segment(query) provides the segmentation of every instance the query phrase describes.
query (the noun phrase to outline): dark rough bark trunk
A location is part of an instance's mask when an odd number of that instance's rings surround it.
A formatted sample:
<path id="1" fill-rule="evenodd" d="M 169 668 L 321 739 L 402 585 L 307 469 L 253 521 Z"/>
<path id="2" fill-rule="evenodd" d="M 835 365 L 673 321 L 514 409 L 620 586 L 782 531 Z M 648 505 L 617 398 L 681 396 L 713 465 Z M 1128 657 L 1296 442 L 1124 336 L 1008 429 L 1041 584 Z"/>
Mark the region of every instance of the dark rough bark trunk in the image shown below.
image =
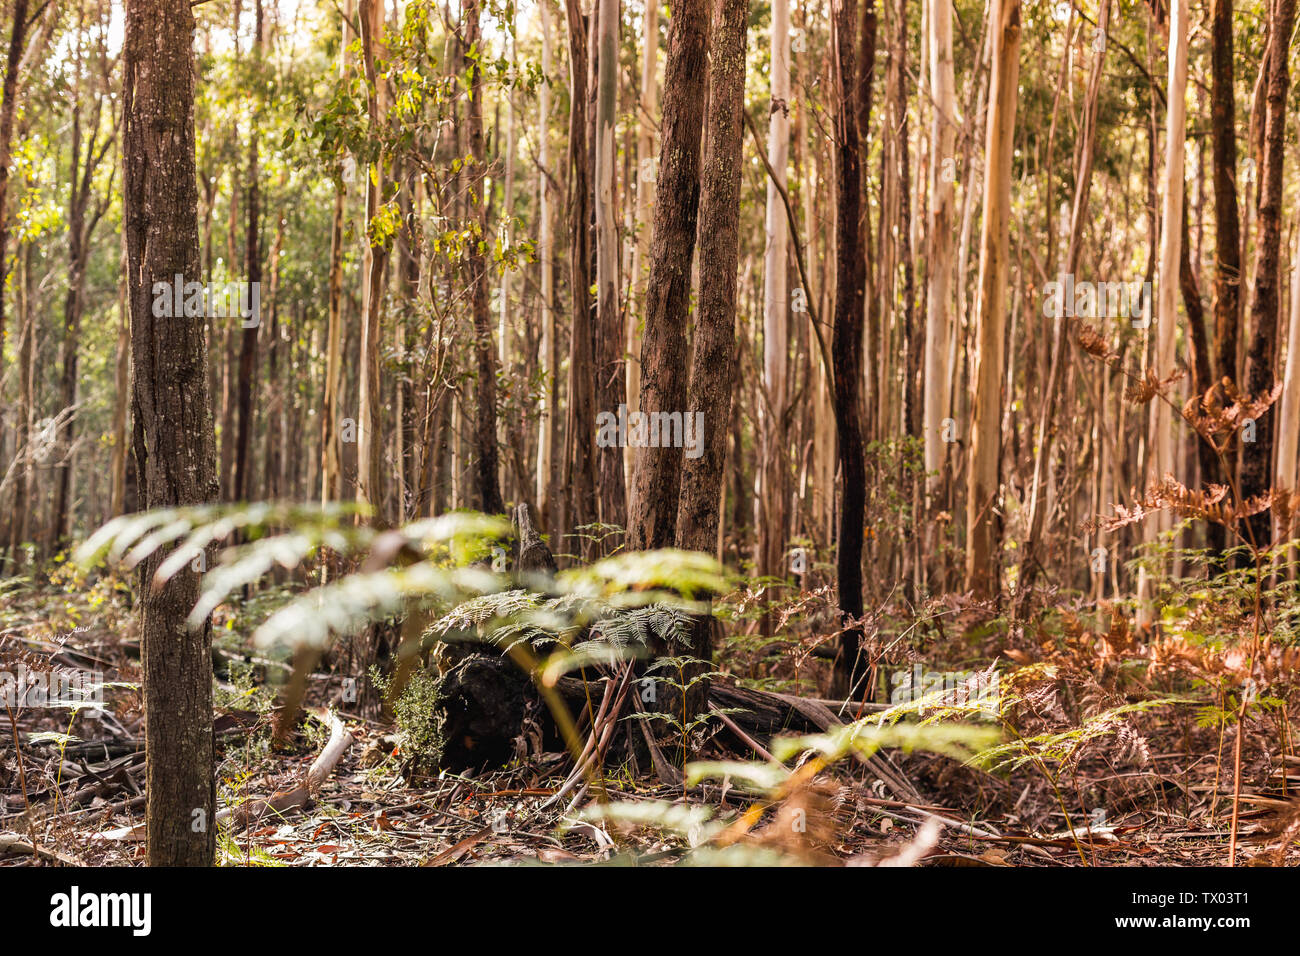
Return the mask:
<path id="1" fill-rule="evenodd" d="M 125 233 L 129 270 L 134 378 L 134 451 L 143 502 L 148 508 L 196 504 L 216 499 L 215 454 L 204 363 L 205 353 L 203 321 L 181 315 L 154 315 L 154 283 L 171 283 L 176 273 L 197 282 L 200 271 L 194 131 L 193 17 L 188 0 L 133 0 L 126 10 L 123 85 L 124 115 Z M 164 554 L 160 552 L 142 563 L 139 586 L 146 730 L 147 858 L 150 865 L 211 865 L 215 853 L 211 636 L 210 622 L 193 631 L 185 623 L 199 591 L 199 573 L 187 568 L 159 589 L 150 585 Z"/>
<path id="2" fill-rule="evenodd" d="M 748 0 L 718 0 L 712 31 L 707 146 L 703 164 L 699 218 L 700 287 L 689 387 L 688 416 L 704 425 L 696 434 L 702 445 L 700 456 L 685 458 L 676 521 L 676 547 L 713 554 L 716 544 L 734 381 L 736 294 L 739 251 L 739 210 Z M 706 662 L 711 660 L 712 618 L 695 619 L 691 656 Z M 706 683 L 700 682 L 694 701 L 688 697 L 688 711 L 697 713 L 705 706 Z"/>
<path id="3" fill-rule="evenodd" d="M 1233 88 L 1233 0 L 1213 0 L 1211 35 L 1211 121 L 1216 258 L 1213 307 L 1214 323 L 1211 364 L 1214 384 L 1225 378 L 1236 379 L 1238 348 L 1241 244 L 1236 183 L 1236 118 Z M 1226 529 L 1212 523 L 1207 529 L 1207 545 L 1214 553 L 1221 553 L 1226 543 Z M 1215 480 L 1227 480 L 1216 457 Z"/>
<path id="4" fill-rule="evenodd" d="M 661 154 L 655 196 L 655 209 L 641 360 L 640 410 L 647 415 L 681 413 L 686 409 L 687 369 L 686 364 L 687 322 L 700 188 L 699 175 L 709 11 L 706 0 L 684 0 L 672 10 L 664 84 Z M 683 452 L 680 447 L 637 448 L 629 522 L 628 548 L 636 550 L 670 547 L 674 541 Z"/>
<path id="5" fill-rule="evenodd" d="M 688 415 L 702 416 L 701 455 L 684 459 L 676 522 L 676 547 L 710 553 L 715 550 L 734 381 L 736 294 L 739 251 L 739 206 L 747 29 L 744 0 L 719 0 L 711 46 L 708 146 L 703 164 L 699 216 L 700 289 L 690 373 Z"/>
<path id="6" fill-rule="evenodd" d="M 28 0 L 14 0 L 13 14 L 3 82 L 3 91 L 0 95 L 0 344 L 5 340 L 5 266 L 7 262 L 8 227 L 7 208 L 7 191 L 12 151 L 13 128 L 18 92 L 18 68 L 21 60 L 28 21 Z M 3 348 L 0 348 L 0 380 L 3 380 Z M 0 420 L 0 439 L 3 438 L 4 421 Z"/>
<path id="7" fill-rule="evenodd" d="M 252 444 L 253 388 L 252 381 L 256 368 L 260 320 L 252 324 L 242 323 L 239 362 L 238 389 L 238 430 L 235 454 L 235 477 L 232 497 L 237 500 L 252 500 L 254 491 L 252 479 L 253 469 L 251 459 Z M 262 272 L 260 248 L 260 198 L 257 124 L 255 120 L 250 123 L 248 154 L 248 190 L 245 253 L 245 279 L 253 289 L 260 285 Z M 263 15 L 261 0 L 257 0 L 255 11 L 255 36 L 253 50 L 260 61 L 262 53 Z"/>
<path id="8" fill-rule="evenodd" d="M 1286 115 L 1289 89 L 1288 49 L 1296 15 L 1296 0 L 1277 0 L 1273 3 L 1267 89 L 1264 154 L 1258 222 L 1257 263 L 1251 317 L 1251 346 L 1247 357 L 1246 388 L 1254 396 L 1266 394 L 1274 387 L 1279 324 L 1281 268 L 1280 261 Z M 1241 474 L 1241 494 L 1246 497 L 1265 493 L 1271 486 L 1276 413 L 1270 408 L 1256 423 L 1256 441 L 1242 443 Z M 1272 541 L 1272 514 L 1267 510 L 1248 519 L 1255 545 L 1264 546 Z"/>
<path id="9" fill-rule="evenodd" d="M 874 259 L 868 163 L 869 149 L 866 145 L 870 134 L 870 120 L 873 102 L 878 25 L 878 17 L 874 0 L 862 0 L 859 27 L 855 107 L 861 159 L 859 172 L 863 197 L 869 197 L 860 203 L 859 245 L 864 262 L 863 281 L 864 288 L 866 349 L 869 355 L 877 354 L 880 341 L 879 296 L 867 293 L 866 289 L 876 289 L 879 280 Z M 874 400 L 863 401 L 861 406 L 860 443 L 870 442 L 880 435 L 880 424 L 876 421 L 880 405 Z M 833 66 L 827 77 L 833 77 Z"/>
<path id="10" fill-rule="evenodd" d="M 1216 265 L 1214 285 L 1214 372 L 1217 380 L 1225 377 L 1234 378 L 1237 365 L 1240 277 L 1240 233 L 1236 181 L 1237 156 L 1235 106 L 1233 87 L 1233 0 L 1212 0 L 1212 86 L 1211 90 L 1213 178 L 1216 245 Z"/>
<path id="11" fill-rule="evenodd" d="M 486 254 L 476 242 L 469 257 L 477 373 L 475 430 L 477 455 L 476 470 L 477 503 L 480 510 L 489 514 L 499 514 L 505 510 L 498 479 L 498 463 L 496 397 L 496 358 L 488 299 Z M 483 187 L 486 171 L 486 151 L 484 141 L 482 110 L 483 76 L 481 63 L 464 58 L 464 67 L 471 72 L 469 100 L 467 106 L 467 127 L 470 149 L 474 162 L 472 201 L 478 207 L 473 212 L 480 236 L 487 242 L 487 199 Z M 478 0 L 466 0 L 464 7 L 465 53 L 480 41 Z"/>
<path id="12" fill-rule="evenodd" d="M 35 406 L 35 380 L 34 367 L 36 331 L 28 291 L 31 286 L 31 250 L 29 245 L 25 250 L 20 248 L 16 264 L 15 286 L 20 304 L 18 316 L 22 324 L 17 356 L 19 384 L 18 420 L 15 438 L 15 449 L 25 450 L 33 429 L 33 410 Z M 33 463 L 28 456 L 16 469 L 8 538 L 9 552 L 7 565 L 0 563 L 8 573 L 15 573 L 21 565 L 21 546 L 25 541 L 32 508 L 27 500 Z"/>
<path id="13" fill-rule="evenodd" d="M 1192 269 L 1188 238 L 1189 226 L 1188 205 L 1185 198 L 1183 207 L 1180 276 L 1180 286 L 1192 342 L 1193 362 L 1193 392 L 1203 396 L 1212 383 L 1212 363 L 1199 287 Z M 1211 482 L 1221 482 L 1218 458 L 1210 444 L 1193 435 L 1196 442 L 1202 487 Z M 1222 547 L 1221 534 L 1217 537 L 1213 535 L 1208 536 L 1207 543 L 1211 548 Z M 1207 528 L 1223 528 L 1207 522 Z"/>
<path id="14" fill-rule="evenodd" d="M 862 93 L 857 82 L 855 43 L 857 28 L 857 0 L 832 0 L 832 48 L 834 59 L 836 181 L 836 282 L 832 344 L 838 460 L 841 481 L 837 563 L 838 603 L 846 621 L 863 617 L 862 576 L 861 564 L 865 500 L 865 464 L 859 411 L 863 356 L 862 347 L 865 264 L 861 242 L 861 164 L 857 104 Z M 861 684 L 867 673 L 867 662 L 861 657 L 861 629 L 852 626 L 841 635 L 833 673 L 833 694 L 845 698 L 871 690 Z M 867 84 L 873 65 L 863 65 Z"/>
<path id="15" fill-rule="evenodd" d="M 594 249 L 591 169 L 587 130 L 588 98 L 587 90 L 588 60 L 586 20 L 581 13 L 579 0 L 566 0 L 570 80 L 570 102 L 568 162 L 571 173 L 569 182 L 570 288 L 572 309 L 567 390 L 568 399 L 564 453 L 564 515 L 558 523 L 561 533 L 571 533 L 574 529 L 597 519 L 595 435 L 595 302 L 590 294 Z"/>
<path id="16" fill-rule="evenodd" d="M 86 205 L 90 184 L 88 180 L 94 168 L 93 155 L 94 139 L 87 151 L 86 178 L 82 178 L 80 165 L 82 152 L 81 105 L 77 90 L 72 113 L 70 183 L 68 218 L 68 259 L 69 273 L 64 305 L 64 325 L 61 352 L 62 375 L 61 382 L 61 404 L 63 409 L 72 409 L 76 403 L 78 376 L 78 350 L 87 253 L 86 246 Z M 60 459 L 58 464 L 54 513 L 49 535 L 50 554 L 62 547 L 68 533 L 72 472 L 72 462 L 76 415 L 71 413 L 60 434 Z M 81 83 L 82 76 L 78 67 L 76 82 Z"/>

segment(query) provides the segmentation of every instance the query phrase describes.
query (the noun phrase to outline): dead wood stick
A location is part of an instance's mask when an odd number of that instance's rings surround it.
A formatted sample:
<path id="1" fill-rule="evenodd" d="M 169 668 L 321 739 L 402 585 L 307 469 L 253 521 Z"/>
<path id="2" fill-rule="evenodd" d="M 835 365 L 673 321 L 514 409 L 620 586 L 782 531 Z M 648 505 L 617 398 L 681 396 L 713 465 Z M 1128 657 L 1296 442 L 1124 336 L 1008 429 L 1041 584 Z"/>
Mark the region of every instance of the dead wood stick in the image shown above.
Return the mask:
<path id="1" fill-rule="evenodd" d="M 608 682 L 600 708 L 593 722 L 589 740 L 575 769 L 565 783 L 554 795 L 538 808 L 539 812 L 558 802 L 569 792 L 579 779 L 584 778 L 592 768 L 602 760 L 628 692 L 632 668 L 630 664 L 626 667 L 615 697 L 613 681 Z M 607 707 L 612 696 L 613 700 L 612 707 Z"/>
<path id="2" fill-rule="evenodd" d="M 716 705 L 710 702 L 709 707 L 722 722 L 726 726 L 745 744 L 765 759 L 777 764 L 781 763 L 770 752 L 749 735 Z"/>
<path id="3" fill-rule="evenodd" d="M 657 775 L 662 783 L 672 786 L 679 786 L 683 784 L 684 780 L 682 773 L 667 760 L 654 738 L 644 718 L 637 718 L 639 728 L 650 752 L 652 763 Z"/>
<path id="4" fill-rule="evenodd" d="M 311 766 L 302 782 L 292 789 L 278 793 L 269 798 L 254 801 L 233 808 L 229 807 L 219 811 L 216 818 L 219 823 L 229 820 L 241 826 L 259 818 L 268 811 L 279 814 L 301 807 L 313 798 L 330 775 L 345 751 L 354 743 L 354 739 L 338 716 L 331 711 L 312 711 L 313 715 L 331 727 L 331 735 L 325 746 Z"/>
<path id="5" fill-rule="evenodd" d="M 25 854 L 35 856 L 40 859 L 71 866 L 84 866 L 82 862 L 72 857 L 64 855 L 52 850 L 36 846 L 26 841 L 18 833 L 0 833 L 0 857 L 9 854 Z"/>

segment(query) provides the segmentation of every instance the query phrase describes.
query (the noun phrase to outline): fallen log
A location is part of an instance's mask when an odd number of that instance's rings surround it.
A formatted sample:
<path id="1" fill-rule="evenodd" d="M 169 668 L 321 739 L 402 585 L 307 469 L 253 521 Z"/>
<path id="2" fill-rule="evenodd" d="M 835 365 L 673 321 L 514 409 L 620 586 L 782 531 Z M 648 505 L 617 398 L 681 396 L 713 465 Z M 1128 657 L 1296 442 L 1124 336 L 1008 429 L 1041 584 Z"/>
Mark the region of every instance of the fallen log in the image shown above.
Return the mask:
<path id="1" fill-rule="evenodd" d="M 460 660 L 443 680 L 438 705 L 444 724 L 443 766 L 456 771 L 503 765 L 516 753 L 515 740 L 524 734 L 526 720 L 537 721 L 549 746 L 563 747 L 556 724 L 527 675 L 510 659 L 477 653 Z M 763 691 L 715 679 L 709 686 L 708 701 L 713 709 L 724 711 L 741 730 L 765 746 L 776 735 L 817 733 L 856 718 L 859 713 L 883 709 L 883 705 L 864 705 Z M 576 723 L 590 722 L 589 706 L 605 700 L 609 678 L 602 676 L 585 680 L 575 677 L 561 677 L 553 687 Z M 633 694 L 626 710 L 637 710 L 637 695 Z M 615 750 L 605 756 L 619 758 L 626 755 Z"/>

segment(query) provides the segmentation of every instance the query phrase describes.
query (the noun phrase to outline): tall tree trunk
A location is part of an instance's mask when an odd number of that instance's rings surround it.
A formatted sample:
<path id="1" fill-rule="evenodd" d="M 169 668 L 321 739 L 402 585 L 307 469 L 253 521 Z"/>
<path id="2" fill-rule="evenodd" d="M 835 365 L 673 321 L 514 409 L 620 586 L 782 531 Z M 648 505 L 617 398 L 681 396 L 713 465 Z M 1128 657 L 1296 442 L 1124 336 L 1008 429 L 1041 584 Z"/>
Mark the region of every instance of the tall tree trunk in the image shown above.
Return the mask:
<path id="1" fill-rule="evenodd" d="M 234 324 L 227 318 L 222 323 L 222 372 L 219 481 L 222 501 L 234 501 L 240 496 L 235 484 L 235 467 L 238 430 L 236 417 L 239 350 Z M 234 281 L 236 277 L 236 263 L 238 259 L 239 198 L 241 191 L 238 162 L 229 163 L 229 187 L 225 268 L 225 281 Z M 239 56 L 239 30 L 243 0 L 234 0 L 231 10 L 232 55 L 237 60 Z M 231 141 L 237 145 L 239 141 L 239 123 L 236 115 L 231 120 Z"/>
<path id="2" fill-rule="evenodd" d="M 893 88 L 892 121 L 895 132 L 898 168 L 898 208 L 897 230 L 898 254 L 903 273 L 903 290 L 900 322 L 906 337 L 906 350 L 904 360 L 904 383 L 901 396 L 903 403 L 903 433 L 910 437 L 920 437 L 923 429 L 920 378 L 924 330 L 918 329 L 915 317 L 915 284 L 912 235 L 912 186 L 910 174 L 910 149 L 909 118 L 907 108 L 908 71 L 907 64 L 907 0 L 897 0 L 895 8 L 895 40 L 891 54 L 891 64 L 897 72 Z"/>
<path id="3" fill-rule="evenodd" d="M 1176 359 L 1175 342 L 1182 229 L 1186 127 L 1185 91 L 1187 78 L 1188 40 L 1187 0 L 1175 0 L 1171 5 L 1169 64 L 1167 96 L 1164 190 L 1161 218 L 1160 264 L 1157 280 L 1155 373 L 1163 378 L 1173 372 Z M 1167 403 L 1156 401 L 1151 404 L 1156 409 L 1155 466 L 1154 478 L 1158 481 L 1166 474 L 1177 472 L 1176 444 L 1171 412 Z M 1163 513 L 1158 523 L 1162 531 L 1172 527 L 1171 519 Z"/>
<path id="4" fill-rule="evenodd" d="M 956 177 L 955 137 L 957 129 L 951 5 L 947 0 L 929 0 L 929 51 L 933 105 L 929 165 L 930 184 L 927 310 L 925 334 L 924 389 L 924 447 L 927 494 L 934 495 L 937 491 L 949 443 L 944 440 L 943 420 L 948 417 L 950 378 L 946 367 L 951 318 L 950 308 L 954 230 L 954 181 Z"/>
<path id="5" fill-rule="evenodd" d="M 556 428 L 557 377 L 558 372 L 554 300 L 554 257 L 551 152 L 548 131 L 551 108 L 550 78 L 552 67 L 552 35 L 550 0 L 540 0 L 537 10 L 541 21 L 543 81 L 539 88 L 538 141 L 539 191 L 538 218 L 538 254 L 540 273 L 541 332 L 540 359 L 542 370 L 543 392 L 538 423 L 538 454 L 535 497 L 538 505 L 540 528 L 551 528 L 556 517 L 553 505 L 553 453 Z"/>
<path id="6" fill-rule="evenodd" d="M 1236 181 L 1237 158 L 1233 52 L 1233 0 L 1211 0 L 1211 124 L 1215 231 L 1214 317 L 1212 370 L 1216 386 L 1225 377 L 1236 379 L 1240 309 L 1240 264 L 1241 246 Z M 1207 544 L 1213 553 L 1221 553 L 1226 544 L 1226 528 L 1211 523 L 1207 528 Z M 1203 476 L 1202 481 L 1227 481 L 1217 460 L 1213 474 Z"/>
<path id="7" fill-rule="evenodd" d="M 5 269 L 8 259 L 8 235 L 7 194 L 12 151 L 13 128 L 19 91 L 19 72 L 28 22 L 28 0 L 14 0 L 8 48 L 0 102 L 0 344 L 5 341 L 5 299 L 6 277 Z M 3 347 L 0 345 L 0 383 L 4 382 Z M 0 448 L 3 444 L 4 422 L 0 417 Z"/>
<path id="8" fill-rule="evenodd" d="M 862 656 L 861 629 L 856 622 L 863 617 L 862 564 L 866 476 L 860 413 L 866 263 L 862 247 L 862 179 L 859 106 L 875 64 L 862 64 L 867 83 L 860 85 L 855 45 L 858 29 L 856 0 L 832 0 L 831 21 L 836 167 L 836 281 L 832 350 L 838 461 L 840 473 L 840 511 L 838 535 L 837 580 L 839 607 L 850 625 L 841 636 L 833 671 L 832 693 L 837 696 L 871 696 L 872 686 L 867 682 L 868 663 Z"/>
<path id="9" fill-rule="evenodd" d="M 1212 47 L 1211 51 L 1212 85 L 1211 92 L 1215 231 L 1216 237 L 1214 295 L 1215 330 L 1214 334 L 1215 372 L 1217 379 L 1237 377 L 1241 246 L 1236 181 L 1237 152 L 1234 83 L 1233 0 L 1212 0 Z"/>
<path id="10" fill-rule="evenodd" d="M 650 251 L 651 225 L 654 190 L 655 137 L 657 129 L 658 95 L 659 1 L 643 0 L 643 48 L 641 66 L 641 87 L 638 119 L 636 196 L 635 207 L 636 240 L 632 258 L 630 288 L 633 301 L 627 309 L 626 333 L 627 337 L 627 404 L 629 414 L 639 409 L 640 375 L 640 340 L 639 319 L 643 312 L 646 299 L 645 280 Z M 636 450 L 629 447 L 625 451 L 625 470 L 630 481 Z"/>
<path id="11" fill-rule="evenodd" d="M 346 189 L 341 168 L 336 171 L 335 189 L 331 222 L 331 239 L 328 281 L 328 313 L 326 337 L 326 363 L 321 432 L 321 503 L 340 498 L 342 493 L 341 480 L 339 413 L 339 398 L 342 381 L 343 308 L 342 281 L 345 202 Z M 355 14 L 355 0 L 346 0 L 340 23 L 339 81 L 345 82 L 350 72 L 347 49 L 350 42 L 349 26 Z"/>
<path id="12" fill-rule="evenodd" d="M 1254 396 L 1267 395 L 1274 387 L 1280 317 L 1281 249 L 1281 222 L 1284 185 L 1284 159 L 1288 99 L 1290 80 L 1288 65 L 1290 43 L 1296 16 L 1296 0 L 1272 0 L 1266 113 L 1254 292 L 1251 314 L 1251 343 L 1247 358 L 1246 389 Z M 1268 492 L 1273 476 L 1273 458 L 1276 412 L 1266 411 L 1256 423 L 1255 442 L 1242 442 L 1240 491 L 1245 498 Z M 1271 516 L 1267 510 L 1248 519 L 1253 543 L 1261 548 L 1272 541 Z"/>
<path id="13" fill-rule="evenodd" d="M 687 455 L 683 464 L 681 495 L 677 511 L 675 544 L 677 548 L 712 553 L 716 546 L 734 382 L 736 299 L 739 250 L 740 193 L 748 0 L 717 0 L 712 28 L 706 151 L 703 162 L 699 216 L 700 291 L 689 383 L 688 417 L 703 424 L 695 433 L 702 446 L 698 455 Z M 711 618 L 702 618 L 693 627 L 692 657 L 707 662 L 711 660 Z M 699 712 L 705 701 L 688 697 L 687 712 Z M 696 684 L 702 692 L 708 684 Z"/>
<path id="14" fill-rule="evenodd" d="M 20 385 L 15 450 L 20 459 L 17 464 L 11 521 L 9 528 L 9 552 L 10 570 L 16 573 L 20 560 L 20 547 L 27 539 L 28 524 L 34 507 L 29 500 L 33 463 L 30 444 L 34 422 L 35 396 L 35 319 L 28 292 L 31 286 L 30 275 L 31 245 L 18 248 L 16 286 L 19 296 L 19 318 L 22 324 L 18 352 L 19 380 Z"/>
<path id="15" fill-rule="evenodd" d="M 86 202 L 88 189 L 83 190 L 80 165 L 82 154 L 82 111 L 81 90 L 84 80 L 82 50 L 85 8 L 79 4 L 76 34 L 73 40 L 75 62 L 72 94 L 70 184 L 67 228 L 68 238 L 68 282 L 64 304 L 64 321 L 61 354 L 62 375 L 60 392 L 62 409 L 68 416 L 60 435 L 59 460 L 56 467 L 56 498 L 49 535 L 49 554 L 62 548 L 67 530 L 73 466 L 78 375 L 77 365 L 87 252 L 85 248 Z M 93 171 L 94 128 L 87 153 L 87 173 Z"/>
<path id="16" fill-rule="evenodd" d="M 1000 589 L 1000 527 L 998 503 L 1000 474 L 1002 405 L 1000 398 L 1004 372 L 1006 297 L 1009 268 L 1008 256 L 1011 176 L 1018 93 L 1020 38 L 1020 0 L 996 0 L 990 21 L 994 30 L 990 103 L 986 132 L 986 166 L 981 233 L 979 309 L 976 324 L 977 351 L 974 357 L 971 438 L 967 487 L 966 515 L 967 537 L 966 587 L 982 598 L 996 598 Z"/>
<path id="17" fill-rule="evenodd" d="M 488 298 L 487 258 L 482 244 L 472 241 L 469 262 L 477 373 L 475 426 L 476 458 L 476 503 L 479 510 L 489 514 L 503 513 L 505 509 L 498 478 L 498 449 L 496 433 L 496 365 Z M 478 0 L 465 0 L 463 7 L 465 45 L 462 54 L 463 67 L 468 73 L 467 131 L 474 170 L 471 179 L 471 206 L 479 238 L 486 244 L 487 234 L 486 153 L 482 119 L 483 69 L 479 59 L 470 60 L 467 54 L 481 41 Z"/>
<path id="18" fill-rule="evenodd" d="M 681 0 L 670 21 L 668 55 L 665 69 L 661 151 L 657 183 L 642 355 L 641 411 L 647 415 L 679 415 L 686 409 L 686 358 L 687 322 L 698 211 L 700 158 L 709 11 L 706 0 Z M 676 447 L 638 448 L 629 518 L 629 549 L 638 550 L 668 547 L 673 543 L 681 478 L 682 448 Z"/>
<path id="19" fill-rule="evenodd" d="M 565 534 L 597 518 L 596 488 L 594 360 L 595 304 L 590 294 L 593 247 L 591 223 L 592 211 L 591 184 L 586 117 L 588 60 L 586 20 L 580 10 L 580 0 L 565 0 L 569 46 L 570 100 L 568 161 L 570 170 L 569 192 L 570 290 L 572 301 L 564 458 L 565 513 L 559 529 Z"/>
<path id="20" fill-rule="evenodd" d="M 122 272 L 119 284 L 119 324 L 117 338 L 117 352 L 115 364 L 113 412 L 111 428 L 112 438 L 110 498 L 109 517 L 118 517 L 126 512 L 127 422 L 127 412 L 130 383 L 130 344 L 131 338 L 130 319 L 127 301 L 128 290 L 125 255 L 122 256 Z"/>
<path id="21" fill-rule="evenodd" d="M 176 274 L 197 280 L 200 273 L 194 133 L 194 19 L 188 0 L 134 0 L 126 9 L 123 84 L 125 189 L 124 208 L 132 323 L 134 450 L 143 503 L 150 508 L 192 505 L 214 500 L 217 494 L 212 422 L 206 389 L 204 325 L 186 316 L 155 316 L 154 285 L 169 286 Z M 160 551 L 142 562 L 139 581 L 145 718 L 147 862 L 152 866 L 211 865 L 215 850 L 215 794 L 210 620 L 193 630 L 185 622 L 199 595 L 199 572 L 187 567 L 159 589 L 150 585 L 165 554 Z"/>
<path id="22" fill-rule="evenodd" d="M 1204 395 L 1213 384 L 1212 364 L 1199 285 L 1192 264 L 1189 236 L 1189 205 L 1185 196 L 1183 206 L 1180 263 L 1180 285 L 1192 351 L 1192 390 L 1195 395 Z M 1218 480 L 1218 458 L 1211 445 L 1192 433 L 1186 437 L 1195 444 L 1202 486 Z"/>
<path id="23" fill-rule="evenodd" d="M 237 500 L 252 500 L 254 496 L 252 456 L 253 404 L 253 378 L 256 372 L 258 336 L 260 327 L 260 316 L 252 316 L 241 322 L 238 389 L 238 429 L 235 456 L 235 477 L 232 497 Z M 250 120 L 248 154 L 248 190 L 245 247 L 245 280 L 252 290 L 260 287 L 262 269 L 260 243 L 260 199 L 259 138 L 257 120 Z M 259 68 L 265 54 L 262 0 L 255 0 L 255 31 L 252 51 Z"/>
<path id="24" fill-rule="evenodd" d="M 614 176 L 616 160 L 615 133 L 619 68 L 620 0 L 599 0 L 598 11 L 597 92 L 595 146 L 595 188 L 597 280 L 596 399 L 599 410 L 617 413 L 618 406 L 625 401 L 624 323 L 619 301 L 619 243 Z M 627 509 L 623 448 L 612 445 L 599 449 L 599 519 L 604 524 L 625 526 Z"/>
<path id="25" fill-rule="evenodd" d="M 766 196 L 763 319 L 763 385 L 767 400 L 758 404 L 761 437 L 755 521 L 757 531 L 756 568 L 760 575 L 783 576 L 783 553 L 786 541 L 787 507 L 785 440 L 789 339 L 788 251 L 790 238 L 783 194 L 787 189 L 790 136 L 790 21 L 788 0 L 773 0 L 770 40 L 770 111 L 767 150 L 768 162 L 774 175 L 768 178 Z M 763 620 L 765 632 L 771 627 L 770 617 Z"/>
<path id="26" fill-rule="evenodd" d="M 382 333 L 381 316 L 385 269 L 389 255 L 389 239 L 377 240 L 371 231 L 380 208 L 383 191 L 383 162 L 372 161 L 366 170 L 366 219 L 367 234 L 362 263 L 362 309 L 357 440 L 357 503 L 374 508 L 377 521 L 384 522 L 381 461 L 382 457 L 382 412 L 379 352 Z M 384 29 L 383 0 L 359 0 L 359 18 L 367 97 L 367 112 L 371 126 L 380 124 L 384 109 L 376 66 Z M 484 288 L 483 312 L 486 321 L 486 292 Z M 479 312 L 476 301 L 476 327 Z"/>
<path id="27" fill-rule="evenodd" d="M 274 212 L 276 226 L 273 240 L 267 256 L 269 279 L 265 308 L 268 315 L 266 356 L 266 403 L 262 495 L 265 500 L 276 500 L 287 493 L 285 478 L 286 406 L 288 387 L 281 381 L 280 362 L 284 337 L 280 331 L 279 310 L 280 260 L 285 237 L 285 216 L 283 208 Z M 282 175 L 280 185 L 282 192 L 287 183 L 286 176 Z M 291 362 L 286 362 L 286 373 Z"/>
<path id="28" fill-rule="evenodd" d="M 1283 381 L 1284 385 L 1277 412 L 1278 418 L 1276 468 L 1275 486 L 1280 490 L 1297 491 L 1297 456 L 1300 451 L 1300 243 L 1298 241 L 1292 267 L 1287 346 L 1287 356 Z M 1288 528 L 1279 526 L 1275 529 L 1279 540 L 1287 540 Z"/>

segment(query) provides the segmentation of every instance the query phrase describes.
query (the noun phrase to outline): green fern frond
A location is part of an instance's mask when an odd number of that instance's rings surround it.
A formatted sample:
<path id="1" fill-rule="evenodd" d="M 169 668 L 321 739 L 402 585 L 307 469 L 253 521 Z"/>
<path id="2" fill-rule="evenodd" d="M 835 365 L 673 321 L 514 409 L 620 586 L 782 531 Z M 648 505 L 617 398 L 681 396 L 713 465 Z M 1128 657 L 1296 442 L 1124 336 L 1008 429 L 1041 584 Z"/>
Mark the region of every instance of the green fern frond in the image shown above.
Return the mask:
<path id="1" fill-rule="evenodd" d="M 817 735 L 775 738 L 770 747 L 774 756 L 783 762 L 807 751 L 813 751 L 833 762 L 851 754 L 867 759 L 884 747 L 902 749 L 906 752 L 925 750 L 965 761 L 1000 738 L 998 730 L 961 724 L 933 725 L 902 723 L 889 726 L 877 726 L 867 718 Z"/>

